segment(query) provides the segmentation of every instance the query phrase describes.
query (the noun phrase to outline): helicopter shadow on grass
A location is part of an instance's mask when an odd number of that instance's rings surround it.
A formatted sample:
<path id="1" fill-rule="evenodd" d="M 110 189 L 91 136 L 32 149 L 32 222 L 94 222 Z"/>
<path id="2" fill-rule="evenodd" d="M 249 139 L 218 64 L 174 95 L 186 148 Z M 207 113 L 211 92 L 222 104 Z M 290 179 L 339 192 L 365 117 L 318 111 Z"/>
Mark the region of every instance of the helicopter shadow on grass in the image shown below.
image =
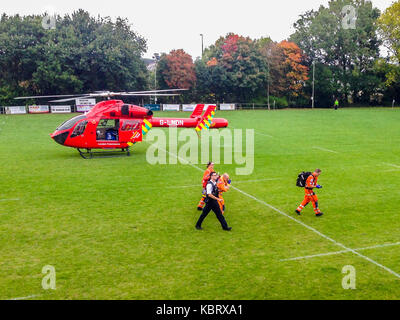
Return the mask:
<path id="1" fill-rule="evenodd" d="M 93 157 L 88 157 L 88 159 L 83 159 L 78 150 L 71 150 L 66 151 L 64 147 L 61 151 L 55 149 L 48 153 L 44 159 L 43 154 L 37 157 L 38 160 L 76 160 L 76 159 L 84 161 L 87 160 L 116 159 L 120 158 L 125 159 L 137 158 L 144 159 L 146 158 L 146 149 L 138 148 L 131 148 L 129 157 L 126 152 L 124 154 L 119 150 L 105 150 L 97 149 L 93 150 Z M 85 148 L 82 152 L 86 152 Z"/>

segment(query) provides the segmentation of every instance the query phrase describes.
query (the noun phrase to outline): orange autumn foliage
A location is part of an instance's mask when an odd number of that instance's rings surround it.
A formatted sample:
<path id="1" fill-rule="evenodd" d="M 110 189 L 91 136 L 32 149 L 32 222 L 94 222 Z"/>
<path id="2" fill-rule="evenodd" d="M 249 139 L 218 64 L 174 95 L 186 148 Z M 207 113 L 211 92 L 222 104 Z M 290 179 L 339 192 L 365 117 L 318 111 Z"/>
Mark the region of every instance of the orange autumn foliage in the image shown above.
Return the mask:
<path id="1" fill-rule="evenodd" d="M 300 95 L 305 82 L 309 79 L 308 75 L 309 69 L 306 65 L 303 64 L 305 57 L 302 51 L 295 43 L 284 40 L 277 45 L 283 52 L 283 59 L 282 64 L 284 75 L 288 88 L 292 93 L 292 95 L 296 97 Z"/>
<path id="2" fill-rule="evenodd" d="M 173 50 L 162 58 L 165 59 L 166 65 L 165 69 L 161 71 L 165 82 L 169 88 L 185 88 L 190 89 L 195 85 L 196 81 L 196 76 L 194 64 L 191 56 L 181 49 L 177 50 Z"/>
<path id="3" fill-rule="evenodd" d="M 216 66 L 218 63 L 217 59 L 214 57 L 208 61 L 207 64 L 208 67 Z"/>

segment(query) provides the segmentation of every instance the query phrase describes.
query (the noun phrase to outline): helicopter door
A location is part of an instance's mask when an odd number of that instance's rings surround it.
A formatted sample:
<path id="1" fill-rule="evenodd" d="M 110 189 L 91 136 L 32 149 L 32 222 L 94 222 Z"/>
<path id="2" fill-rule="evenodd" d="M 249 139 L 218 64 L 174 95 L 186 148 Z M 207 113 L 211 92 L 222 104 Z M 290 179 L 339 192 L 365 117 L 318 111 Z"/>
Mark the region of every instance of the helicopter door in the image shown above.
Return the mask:
<path id="1" fill-rule="evenodd" d="M 121 143 L 125 143 L 132 142 L 133 143 L 142 141 L 141 122 L 140 120 L 125 119 L 120 121 L 120 131 L 119 133 L 120 137 L 120 141 Z"/>
<path id="2" fill-rule="evenodd" d="M 117 119 L 106 119 L 104 118 L 100 120 L 96 130 L 96 140 L 99 141 L 118 141 L 119 139 L 119 120 Z"/>

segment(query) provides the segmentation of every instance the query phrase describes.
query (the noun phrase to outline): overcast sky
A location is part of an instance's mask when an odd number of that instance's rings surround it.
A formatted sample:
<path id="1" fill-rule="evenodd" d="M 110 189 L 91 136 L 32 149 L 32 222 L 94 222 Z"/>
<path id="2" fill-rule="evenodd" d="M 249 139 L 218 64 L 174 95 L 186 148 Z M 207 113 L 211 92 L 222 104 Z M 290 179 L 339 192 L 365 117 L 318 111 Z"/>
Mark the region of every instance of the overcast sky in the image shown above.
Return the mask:
<path id="1" fill-rule="evenodd" d="M 311 9 L 318 9 L 320 5 L 326 5 L 329 0 L 280 0 L 276 1 L 258 0 L 196 0 L 163 0 L 141 1 L 113 0 L 109 1 L 93 0 L 75 0 L 61 1 L 39 0 L 8 1 L 2 0 L 0 11 L 9 14 L 14 14 L 18 13 L 23 15 L 48 11 L 54 11 L 60 14 L 70 13 L 80 8 L 87 10 L 93 15 L 110 16 L 114 18 L 119 16 L 128 18 L 134 30 L 148 40 L 148 51 L 144 57 L 151 57 L 156 52 L 168 52 L 174 49 L 183 49 L 194 57 L 201 56 L 201 40 L 200 33 L 204 34 L 204 47 L 214 43 L 221 35 L 231 32 L 257 39 L 262 36 L 270 36 L 273 40 L 278 41 L 288 38 L 293 31 L 293 23 L 297 20 L 299 15 Z M 372 0 L 373 4 L 380 9 L 384 11 L 394 0 Z"/>

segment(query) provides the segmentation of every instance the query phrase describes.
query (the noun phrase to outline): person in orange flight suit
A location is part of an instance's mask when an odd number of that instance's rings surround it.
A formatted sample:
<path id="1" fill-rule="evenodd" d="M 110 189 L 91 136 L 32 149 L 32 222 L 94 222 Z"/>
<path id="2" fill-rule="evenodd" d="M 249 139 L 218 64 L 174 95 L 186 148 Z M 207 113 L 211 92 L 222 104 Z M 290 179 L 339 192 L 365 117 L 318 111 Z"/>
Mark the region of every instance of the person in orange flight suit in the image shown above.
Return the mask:
<path id="1" fill-rule="evenodd" d="M 299 215 L 301 215 L 302 210 L 311 202 L 314 208 L 314 211 L 317 217 L 321 217 L 323 214 L 319 208 L 318 199 L 317 195 L 315 194 L 313 190 L 315 188 L 320 189 L 323 187 L 317 184 L 318 178 L 321 174 L 321 170 L 320 169 L 316 169 L 307 179 L 305 189 L 305 196 L 303 201 L 300 205 L 295 212 Z"/>
<path id="2" fill-rule="evenodd" d="M 223 198 L 222 195 L 224 192 L 228 192 L 230 187 L 231 181 L 228 174 L 226 173 L 219 177 L 219 178 L 217 181 L 217 185 L 219 193 L 219 198 L 223 200 L 222 202 L 219 202 L 219 204 L 222 214 L 224 214 L 225 208 L 225 202 Z"/>
<path id="3" fill-rule="evenodd" d="M 197 209 L 200 211 L 202 211 L 205 205 L 206 193 L 206 186 L 210 179 L 210 175 L 213 171 L 214 173 L 214 163 L 210 162 L 207 164 L 207 168 L 205 172 L 204 173 L 202 183 L 203 190 L 202 193 L 202 197 L 198 204 Z"/>

